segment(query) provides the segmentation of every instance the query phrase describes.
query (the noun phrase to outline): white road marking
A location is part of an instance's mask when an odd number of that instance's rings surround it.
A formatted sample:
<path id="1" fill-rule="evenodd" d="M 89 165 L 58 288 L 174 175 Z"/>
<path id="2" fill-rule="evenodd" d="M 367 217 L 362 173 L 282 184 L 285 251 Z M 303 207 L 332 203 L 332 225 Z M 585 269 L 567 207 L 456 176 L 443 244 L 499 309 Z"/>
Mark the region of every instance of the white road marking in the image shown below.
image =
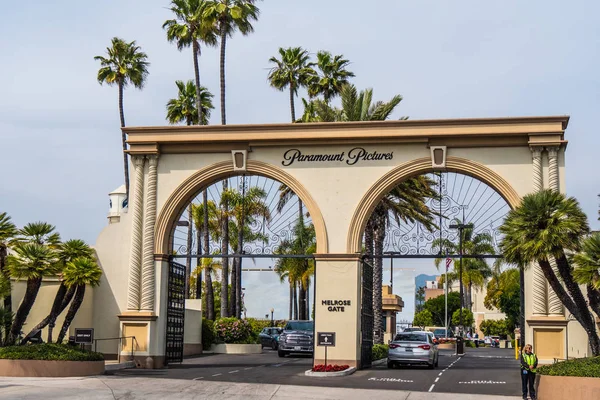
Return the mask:
<path id="1" fill-rule="evenodd" d="M 213 377 L 222 375 L 223 374 L 220 373 L 212 375 Z"/>
<path id="2" fill-rule="evenodd" d="M 253 368 L 254 367 L 247 367 L 249 368 L 244 368 L 244 370 L 249 370 Z"/>
<path id="3" fill-rule="evenodd" d="M 440 376 L 441 376 L 443 372 L 441 372 L 437 375 Z"/>
<path id="4" fill-rule="evenodd" d="M 412 383 L 414 381 L 412 380 L 406 380 L 398 378 L 388 378 L 384 377 L 380 378 L 372 377 L 367 380 L 371 381 L 390 382 L 408 383 Z"/>
<path id="5" fill-rule="evenodd" d="M 488 380 L 490 381 L 480 380 L 473 380 L 471 381 L 459 382 L 459 384 L 506 384 L 506 382 L 500 381 L 494 381 Z"/>
<path id="6" fill-rule="evenodd" d="M 432 384 L 428 391 L 428 392 L 432 392 L 433 388 L 434 388 L 435 384 Z"/>
<path id="7" fill-rule="evenodd" d="M 205 377 L 196 377 L 198 378 L 193 378 L 193 380 L 200 380 L 204 378 Z"/>
<path id="8" fill-rule="evenodd" d="M 231 373 L 235 373 L 239 372 L 239 370 L 236 370 L 228 372 L 231 374 Z"/>
<path id="9" fill-rule="evenodd" d="M 439 377 L 437 377 L 434 382 L 437 383 L 439 381 Z"/>

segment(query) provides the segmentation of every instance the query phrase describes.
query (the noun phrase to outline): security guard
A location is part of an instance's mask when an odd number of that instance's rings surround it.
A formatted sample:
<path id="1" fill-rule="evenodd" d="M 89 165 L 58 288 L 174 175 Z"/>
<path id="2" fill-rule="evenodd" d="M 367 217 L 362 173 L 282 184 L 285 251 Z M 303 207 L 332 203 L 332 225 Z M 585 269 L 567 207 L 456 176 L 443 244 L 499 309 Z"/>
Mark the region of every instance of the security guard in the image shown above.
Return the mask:
<path id="1" fill-rule="evenodd" d="M 532 352 L 532 346 L 528 343 L 524 348 L 521 357 L 521 369 L 522 387 L 522 391 L 523 399 L 527 399 L 528 385 L 529 387 L 529 394 L 531 399 L 534 400 L 536 399 L 536 394 L 534 386 L 538 362 L 537 356 Z"/>

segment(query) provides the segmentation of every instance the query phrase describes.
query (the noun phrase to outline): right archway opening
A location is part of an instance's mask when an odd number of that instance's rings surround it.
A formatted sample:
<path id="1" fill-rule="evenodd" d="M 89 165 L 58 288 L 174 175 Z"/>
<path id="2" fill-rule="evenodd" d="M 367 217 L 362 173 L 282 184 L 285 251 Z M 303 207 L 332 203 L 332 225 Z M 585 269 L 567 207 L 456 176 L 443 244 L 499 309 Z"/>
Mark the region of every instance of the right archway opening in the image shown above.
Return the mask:
<path id="1" fill-rule="evenodd" d="M 363 233 L 362 250 L 363 255 L 361 328 L 363 332 L 362 359 L 368 362 L 370 349 L 373 344 L 390 342 L 403 329 L 414 329 L 415 316 L 426 308 L 426 301 L 441 296 L 446 300 L 450 295 L 450 305 L 432 313 L 431 320 L 425 321 L 418 328 L 434 332 L 437 339 L 447 340 L 460 335 L 475 334 L 485 342 L 480 326 L 484 320 L 498 320 L 506 318 L 498 309 L 486 307 L 485 297 L 488 284 L 508 268 L 501 263 L 500 242 L 502 238 L 499 229 L 511 207 L 498 191 L 480 179 L 458 172 L 439 171 L 413 176 L 398 183 L 378 201 L 369 218 Z M 514 329 L 515 319 L 511 315 L 509 331 Z M 458 322 L 451 317 L 458 311 Z"/>

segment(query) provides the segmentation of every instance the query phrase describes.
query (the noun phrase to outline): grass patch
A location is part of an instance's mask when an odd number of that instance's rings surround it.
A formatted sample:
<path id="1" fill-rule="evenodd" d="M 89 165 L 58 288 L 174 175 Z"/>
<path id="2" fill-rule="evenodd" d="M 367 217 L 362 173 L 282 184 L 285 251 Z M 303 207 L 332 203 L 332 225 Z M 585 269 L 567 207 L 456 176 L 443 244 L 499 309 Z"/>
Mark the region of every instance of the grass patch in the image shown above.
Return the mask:
<path id="1" fill-rule="evenodd" d="M 102 353 L 98 353 L 84 350 L 77 346 L 63 344 L 47 343 L 45 344 L 32 344 L 20 346 L 12 346 L 0 348 L 0 359 L 27 360 L 69 361 L 103 361 L 104 357 Z"/>
<path id="2" fill-rule="evenodd" d="M 557 376 L 591 377 L 600 378 L 600 357 L 593 357 L 589 358 L 576 359 L 555 363 L 556 364 L 542 366 L 538 368 L 538 373 L 542 375 Z"/>

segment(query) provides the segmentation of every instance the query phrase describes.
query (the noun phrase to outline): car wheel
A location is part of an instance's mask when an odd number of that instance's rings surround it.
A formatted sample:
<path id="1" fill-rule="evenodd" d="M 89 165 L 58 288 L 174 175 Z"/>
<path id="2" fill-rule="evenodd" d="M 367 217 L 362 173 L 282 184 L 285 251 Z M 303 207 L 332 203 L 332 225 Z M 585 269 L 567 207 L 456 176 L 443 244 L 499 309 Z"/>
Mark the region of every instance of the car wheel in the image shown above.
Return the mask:
<path id="1" fill-rule="evenodd" d="M 394 367 L 394 363 L 393 361 L 389 361 L 388 359 L 387 364 L 387 368 L 389 369 L 393 369 Z"/>
<path id="2" fill-rule="evenodd" d="M 433 366 L 438 367 L 439 365 L 439 355 L 438 355 L 435 361 L 435 365 Z"/>
<path id="3" fill-rule="evenodd" d="M 435 363 L 431 363 L 433 364 L 428 364 L 428 368 L 430 369 L 434 369 L 435 367 Z"/>
<path id="4" fill-rule="evenodd" d="M 273 350 L 277 350 L 278 349 L 278 345 L 277 341 L 273 340 L 271 346 L 271 347 Z"/>
<path id="5" fill-rule="evenodd" d="M 285 357 L 286 353 L 283 351 L 282 350 L 278 350 L 278 356 L 282 358 Z"/>

